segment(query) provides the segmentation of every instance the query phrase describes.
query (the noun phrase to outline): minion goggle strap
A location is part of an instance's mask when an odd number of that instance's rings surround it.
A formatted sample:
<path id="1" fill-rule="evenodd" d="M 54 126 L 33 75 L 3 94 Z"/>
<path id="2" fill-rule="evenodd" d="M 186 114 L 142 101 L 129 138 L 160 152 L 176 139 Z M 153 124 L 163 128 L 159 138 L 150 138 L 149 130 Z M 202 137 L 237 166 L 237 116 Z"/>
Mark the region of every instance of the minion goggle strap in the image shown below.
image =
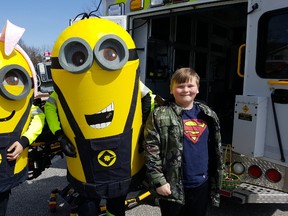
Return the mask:
<path id="1" fill-rule="evenodd" d="M 18 65 L 13 64 L 11 65 L 7 65 L 0 69 L 0 94 L 5 98 L 11 100 L 20 100 L 26 97 L 30 92 L 30 91 L 33 87 L 31 78 L 26 70 L 22 67 Z"/>
<path id="2" fill-rule="evenodd" d="M 115 35 L 105 35 L 97 42 L 95 46 L 93 52 L 92 50 L 87 42 L 81 38 L 71 38 L 64 42 L 60 48 L 59 53 L 59 57 L 52 57 L 52 69 L 64 69 L 72 73 L 82 73 L 88 70 L 92 65 L 94 57 L 99 66 L 105 70 L 112 71 L 118 70 L 122 68 L 127 62 L 138 59 L 136 49 L 128 49 L 124 41 L 119 37 Z"/>

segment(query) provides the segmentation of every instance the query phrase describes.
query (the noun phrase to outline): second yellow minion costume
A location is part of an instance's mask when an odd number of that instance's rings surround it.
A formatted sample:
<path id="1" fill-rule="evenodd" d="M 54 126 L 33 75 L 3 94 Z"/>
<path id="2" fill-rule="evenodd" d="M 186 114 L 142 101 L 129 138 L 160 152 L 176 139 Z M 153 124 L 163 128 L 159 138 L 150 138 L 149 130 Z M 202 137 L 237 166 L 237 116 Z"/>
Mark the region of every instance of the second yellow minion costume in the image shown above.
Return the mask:
<path id="1" fill-rule="evenodd" d="M 142 123 L 141 95 L 138 65 L 139 67 L 139 62 L 134 43 L 130 35 L 120 26 L 114 22 L 99 18 L 89 18 L 77 22 L 63 31 L 56 41 L 52 53 L 52 75 L 55 91 L 45 104 L 45 113 L 49 127 L 54 134 L 62 139 L 64 134 L 72 145 L 76 152 L 76 157 L 66 157 L 68 169 L 68 180 L 81 196 L 91 199 L 113 199 L 119 197 L 124 197 L 124 201 L 127 194 L 133 183 L 139 184 L 136 179 L 141 176 L 144 163 L 142 150 L 139 141 Z M 111 213 L 121 215 L 124 211 L 120 213 Z"/>
<path id="2" fill-rule="evenodd" d="M 30 59 L 24 50 L 17 44 L 26 29 L 16 26 L 8 20 L 0 36 L 0 199 L 0 215 L 5 215 L 11 189 L 23 182 L 28 178 L 28 146 L 34 142 L 34 141 L 41 132 L 44 125 L 45 116 L 40 108 L 32 104 L 34 95 L 37 91 L 33 87 L 33 82 L 36 86 L 36 72 Z"/>

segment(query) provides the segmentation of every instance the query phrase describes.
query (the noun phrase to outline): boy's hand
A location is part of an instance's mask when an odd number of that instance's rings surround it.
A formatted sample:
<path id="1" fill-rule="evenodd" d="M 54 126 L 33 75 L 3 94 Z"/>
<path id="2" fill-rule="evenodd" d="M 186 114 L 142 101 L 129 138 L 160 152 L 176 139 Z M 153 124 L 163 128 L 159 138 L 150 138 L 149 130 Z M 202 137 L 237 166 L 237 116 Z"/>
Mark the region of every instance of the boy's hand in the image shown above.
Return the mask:
<path id="1" fill-rule="evenodd" d="M 156 192 L 160 195 L 164 196 L 168 196 L 171 195 L 170 185 L 171 184 L 167 183 L 163 185 L 157 188 L 156 187 Z"/>

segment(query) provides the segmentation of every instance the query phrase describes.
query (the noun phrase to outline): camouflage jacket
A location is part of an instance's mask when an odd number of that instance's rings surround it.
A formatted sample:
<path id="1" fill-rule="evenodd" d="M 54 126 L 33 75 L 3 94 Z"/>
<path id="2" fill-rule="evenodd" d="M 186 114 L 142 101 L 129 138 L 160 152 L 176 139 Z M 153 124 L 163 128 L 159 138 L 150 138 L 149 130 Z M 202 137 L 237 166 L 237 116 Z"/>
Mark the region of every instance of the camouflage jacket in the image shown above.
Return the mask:
<path id="1" fill-rule="evenodd" d="M 182 162 L 183 140 L 184 132 L 183 130 L 182 115 L 183 108 L 179 107 L 174 103 L 169 103 L 168 105 L 155 108 L 150 114 L 144 130 L 144 138 L 145 162 L 147 170 L 147 177 L 150 190 L 155 196 L 184 204 L 184 192 L 181 179 L 182 177 Z M 221 180 L 223 175 L 223 153 L 221 147 L 221 140 L 219 120 L 215 112 L 207 106 L 199 102 L 194 102 L 194 105 L 199 106 L 202 111 L 208 116 L 209 138 L 208 146 L 209 150 L 209 178 L 211 186 L 211 195 L 213 206 L 219 206 L 220 202 L 220 196 L 219 192 L 221 184 Z M 170 183 L 172 194 L 167 197 L 162 197 L 156 193 L 155 189 L 167 183 Z"/>

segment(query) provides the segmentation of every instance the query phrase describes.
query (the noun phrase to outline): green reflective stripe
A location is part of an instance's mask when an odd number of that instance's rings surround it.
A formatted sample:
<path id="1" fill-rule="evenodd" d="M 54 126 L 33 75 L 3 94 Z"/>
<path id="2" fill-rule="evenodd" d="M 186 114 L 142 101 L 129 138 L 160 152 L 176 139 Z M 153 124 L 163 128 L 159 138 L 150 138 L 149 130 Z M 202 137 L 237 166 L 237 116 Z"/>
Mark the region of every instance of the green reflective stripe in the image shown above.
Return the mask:
<path id="1" fill-rule="evenodd" d="M 54 135 L 57 130 L 61 130 L 61 126 L 58 115 L 57 110 L 57 104 L 56 102 L 57 98 L 58 98 L 56 93 L 54 92 L 52 92 L 45 104 L 44 106 L 44 110 L 46 118 L 49 128 Z"/>
<path id="2" fill-rule="evenodd" d="M 106 211 L 106 216 L 115 216 L 115 215 L 111 213 L 107 210 Z"/>

